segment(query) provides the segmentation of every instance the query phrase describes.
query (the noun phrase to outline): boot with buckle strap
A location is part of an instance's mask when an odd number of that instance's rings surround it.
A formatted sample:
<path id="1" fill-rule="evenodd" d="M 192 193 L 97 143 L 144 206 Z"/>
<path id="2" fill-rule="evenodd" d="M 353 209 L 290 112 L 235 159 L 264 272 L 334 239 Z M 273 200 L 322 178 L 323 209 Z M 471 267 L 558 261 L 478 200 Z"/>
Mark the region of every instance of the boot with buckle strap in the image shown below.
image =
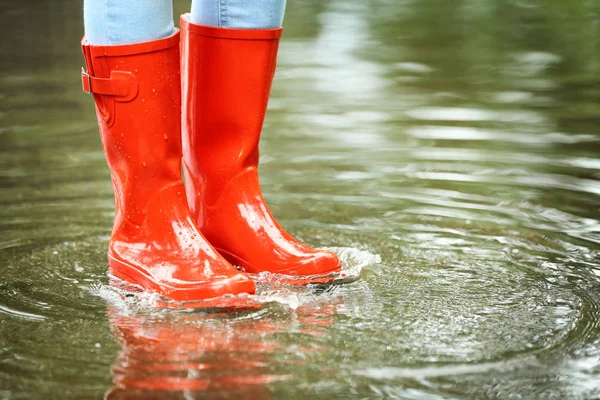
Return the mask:
<path id="1" fill-rule="evenodd" d="M 187 14 L 181 17 L 182 36 L 183 140 L 184 169 L 187 197 L 197 226 L 211 244 L 229 261 L 249 273 L 267 272 L 291 277 L 286 282 L 297 284 L 328 281 L 317 278 L 338 273 L 341 269 L 340 260 L 331 252 L 312 248 L 298 241 L 282 229 L 270 212 L 264 200 L 259 183 L 258 168 L 258 146 L 275 67 L 281 29 L 236 29 L 201 26 L 191 23 Z"/>
<path id="2" fill-rule="evenodd" d="M 83 39 L 82 44 L 87 70 L 82 72 L 83 89 L 94 97 L 102 141 L 114 188 L 116 212 L 108 250 L 109 270 L 112 275 L 144 289 L 154 291 L 169 299 L 177 301 L 192 301 L 213 298 L 227 294 L 255 293 L 254 283 L 225 260 L 205 239 L 195 226 L 190 214 L 181 175 L 181 132 L 180 128 L 181 96 L 179 61 L 179 43 L 180 35 L 178 31 L 169 38 L 131 45 L 103 46 L 90 45 Z"/>

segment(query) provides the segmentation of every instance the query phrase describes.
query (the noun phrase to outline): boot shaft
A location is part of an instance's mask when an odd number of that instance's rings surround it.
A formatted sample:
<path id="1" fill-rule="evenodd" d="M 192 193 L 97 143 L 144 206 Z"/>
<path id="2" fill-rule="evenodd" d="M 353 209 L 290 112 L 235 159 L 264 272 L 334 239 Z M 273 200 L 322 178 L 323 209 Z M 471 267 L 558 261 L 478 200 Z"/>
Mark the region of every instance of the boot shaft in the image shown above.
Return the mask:
<path id="1" fill-rule="evenodd" d="M 167 185 L 181 180 L 181 135 L 180 126 L 181 94 L 179 60 L 179 32 L 173 36 L 155 41 L 131 45 L 109 46 L 95 46 L 82 42 L 87 71 L 82 74 L 84 90 L 93 94 L 102 142 L 114 186 L 116 206 L 115 227 L 126 221 L 138 226 L 144 221 L 146 205 L 154 194 Z"/>
<path id="2" fill-rule="evenodd" d="M 258 146 L 276 65 L 276 60 L 281 29 L 251 30 L 207 27 L 191 24 L 184 15 L 181 20 L 182 32 L 182 116 L 184 161 L 186 168 L 193 169 L 194 175 L 203 175 L 212 177 L 205 183 L 212 186 L 205 194 L 218 198 L 222 186 L 233 176 L 248 167 L 256 167 L 258 163 Z"/>

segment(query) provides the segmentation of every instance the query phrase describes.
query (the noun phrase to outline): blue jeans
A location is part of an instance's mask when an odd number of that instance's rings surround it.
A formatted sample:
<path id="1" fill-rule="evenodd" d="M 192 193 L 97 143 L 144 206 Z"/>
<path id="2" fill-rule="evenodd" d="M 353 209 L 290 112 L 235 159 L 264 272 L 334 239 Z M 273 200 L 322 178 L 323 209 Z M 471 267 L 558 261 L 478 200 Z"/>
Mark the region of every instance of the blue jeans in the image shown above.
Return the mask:
<path id="1" fill-rule="evenodd" d="M 89 43 L 96 45 L 116 45 L 137 43 L 154 40 L 170 36 L 174 31 L 172 0 L 84 0 L 84 21 L 86 38 Z M 192 0 L 190 18 L 192 23 L 202 25 L 228 28 L 259 29 L 279 27 L 282 25 L 286 0 Z"/>

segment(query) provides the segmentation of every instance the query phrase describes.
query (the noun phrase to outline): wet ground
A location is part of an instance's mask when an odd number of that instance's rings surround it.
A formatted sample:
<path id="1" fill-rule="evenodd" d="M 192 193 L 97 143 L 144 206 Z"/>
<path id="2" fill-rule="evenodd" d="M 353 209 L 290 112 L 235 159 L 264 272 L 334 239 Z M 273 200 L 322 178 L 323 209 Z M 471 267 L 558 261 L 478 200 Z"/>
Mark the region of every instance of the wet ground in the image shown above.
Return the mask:
<path id="1" fill-rule="evenodd" d="M 230 314 L 162 311 L 150 307 L 145 296 L 124 297 L 109 285 L 105 251 L 113 217 L 112 190 L 100 143 L 91 98 L 80 91 L 80 1 L 0 1 L 0 252 L 0 399 L 175 398 L 390 398 L 413 399 L 514 398 L 594 399 L 600 397 L 600 4 L 594 0 L 502 1 L 466 0 L 384 1 L 290 0 L 270 107 L 261 144 L 261 180 L 270 208 L 289 231 L 316 247 L 339 247 L 349 265 L 364 267 L 357 282 L 325 288 L 262 287 L 263 308 Z M 185 12 L 187 1 L 175 1 L 176 13 Z"/>

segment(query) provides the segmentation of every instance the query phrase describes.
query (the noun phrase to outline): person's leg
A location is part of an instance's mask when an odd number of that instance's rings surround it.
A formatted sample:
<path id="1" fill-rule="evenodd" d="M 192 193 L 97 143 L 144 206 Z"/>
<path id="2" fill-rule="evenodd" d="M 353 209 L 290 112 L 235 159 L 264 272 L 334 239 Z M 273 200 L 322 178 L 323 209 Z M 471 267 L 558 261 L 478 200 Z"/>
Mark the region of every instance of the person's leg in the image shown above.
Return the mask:
<path id="1" fill-rule="evenodd" d="M 228 28 L 253 29 L 278 28 L 282 26 L 285 8 L 287 0 L 193 0 L 192 3 L 190 17 L 190 22 L 198 25 Z"/>
<path id="2" fill-rule="evenodd" d="M 168 37 L 175 32 L 173 18 L 172 0 L 84 0 L 84 22 L 86 38 L 89 43 L 95 45 L 115 45 L 130 44 L 150 41 Z"/>

